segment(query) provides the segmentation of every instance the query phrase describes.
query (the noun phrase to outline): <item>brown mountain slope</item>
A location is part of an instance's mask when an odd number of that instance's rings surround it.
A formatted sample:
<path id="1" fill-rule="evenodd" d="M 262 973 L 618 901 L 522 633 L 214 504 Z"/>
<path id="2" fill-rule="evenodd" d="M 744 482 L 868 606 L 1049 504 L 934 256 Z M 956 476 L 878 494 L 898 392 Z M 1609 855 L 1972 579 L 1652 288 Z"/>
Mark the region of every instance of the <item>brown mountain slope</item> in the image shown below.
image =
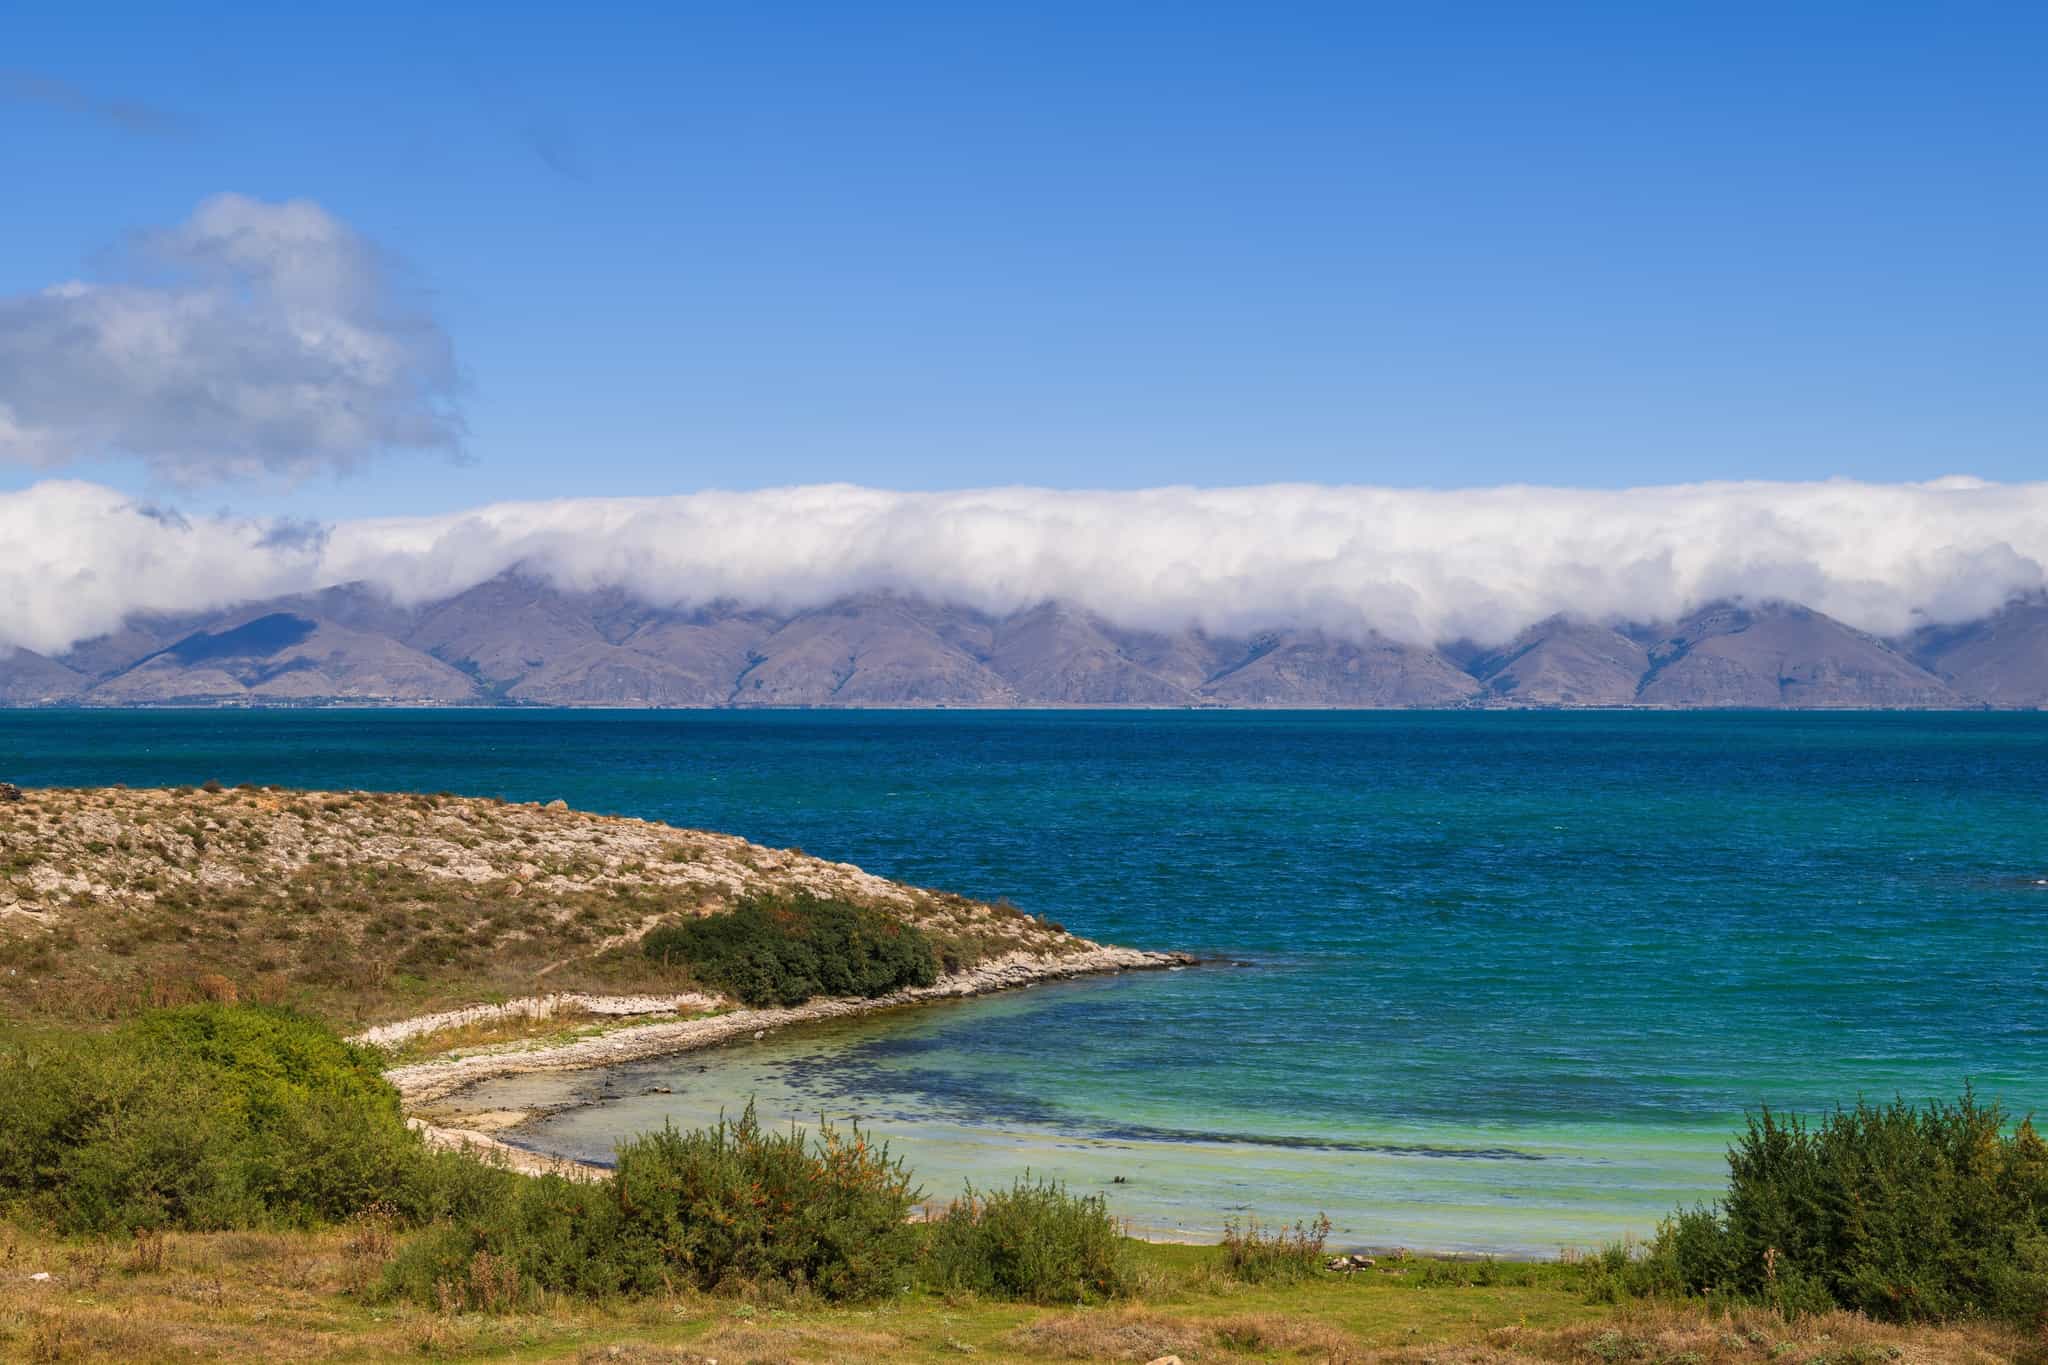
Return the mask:
<path id="1" fill-rule="evenodd" d="M 565 593 L 525 577 L 506 574 L 424 609 L 402 638 L 404 643 L 479 679 L 487 688 L 508 689 L 532 672 L 588 646 L 607 644 L 586 610 Z"/>
<path id="2" fill-rule="evenodd" d="M 1920 663 L 1966 697 L 1999 707 L 2048 707 L 2048 602 L 2037 599 L 2012 603 L 1991 618 L 1957 627 L 1930 628 L 1917 633 L 1906 642 L 1907 651 Z"/>
<path id="3" fill-rule="evenodd" d="M 1692 613 L 1648 649 L 1651 667 L 1636 697 L 1644 705 L 1692 707 L 1947 707 L 1964 703 L 1942 680 L 1881 642 L 1804 607 L 1779 603 L 1749 605 L 1722 603 Z"/>
<path id="4" fill-rule="evenodd" d="M 1460 704 L 1480 691 L 1480 683 L 1434 652 L 1401 644 L 1374 633 L 1358 643 L 1330 638 L 1318 632 L 1291 631 L 1263 636 L 1252 643 L 1252 656 L 1200 689 L 1203 696 L 1226 704 L 1376 707 L 1439 706 Z"/>
<path id="5" fill-rule="evenodd" d="M 1547 706 L 1621 706 L 1635 703 L 1637 688 L 1650 664 L 1644 646 L 1605 626 L 1554 617 L 1529 628 L 1506 647 L 1473 660 L 1468 670 L 1485 684 L 1489 694 L 1504 701 Z"/>
<path id="6" fill-rule="evenodd" d="M 79 642 L 57 658 L 60 662 L 93 680 L 112 677 L 155 654 L 170 644 L 229 616 L 229 611 L 174 616 L 149 613 L 132 615 L 117 630 Z M 251 611 L 284 609 L 281 602 L 250 606 Z"/>
<path id="7" fill-rule="evenodd" d="M 462 703 L 478 699 L 475 682 L 456 670 L 391 639 L 288 612 L 265 611 L 232 617 L 177 641 L 133 667 L 93 687 L 88 699 L 101 704 L 207 703 L 346 700 L 367 702 Z"/>
<path id="8" fill-rule="evenodd" d="M 1554 617 L 1502 647 L 1410 648 L 1376 635 L 1355 643 L 1307 630 L 1272 631 L 1246 640 L 1122 627 L 1069 603 L 1049 602 L 1004 617 L 875 593 L 792 614 L 723 604 L 687 611 L 652 606 L 616 591 L 572 593 L 511 573 L 441 601 L 406 607 L 354 584 L 205 616 L 138 618 L 57 658 L 0 661 L 0 705 L 293 702 L 326 700 L 648 706 L 867 705 L 1585 706 L 1836 707 L 2048 705 L 2048 601 L 2020 602 L 1988 621 L 1920 633 L 1896 648 L 1804 608 L 1785 604 L 1717 604 L 1667 627 L 1618 630 Z M 244 635 L 222 647 L 185 642 L 242 630 L 265 615 L 317 622 L 318 640 L 268 645 Z M 466 676 L 458 685 L 435 662 Z"/>
<path id="9" fill-rule="evenodd" d="M 590 645 L 560 660 L 551 660 L 507 693 L 513 700 L 557 704 L 596 702 L 649 705 L 725 705 L 732 697 L 737 680 L 758 658 L 757 648 L 782 622 L 768 613 L 727 608 L 688 613 L 664 612 L 644 621 L 619 645 Z"/>
<path id="10" fill-rule="evenodd" d="M 1005 704 L 1019 699 L 1007 682 L 943 637 L 924 609 L 888 596 L 866 596 L 799 615 L 759 643 L 754 661 L 738 678 L 732 701 L 742 705 L 953 704 Z"/>
<path id="11" fill-rule="evenodd" d="M 1047 603 L 1005 619 L 997 631 L 986 664 L 1022 697 L 1041 702 L 1102 705 L 1185 705 L 1197 700 L 1187 688 L 1160 676 L 1129 655 L 1104 621 L 1092 615 L 1057 603 Z"/>
<path id="12" fill-rule="evenodd" d="M 0 705 L 29 706 L 64 701 L 76 696 L 90 680 L 77 671 L 43 655 L 24 649 L 8 649 L 0 646 Z"/>

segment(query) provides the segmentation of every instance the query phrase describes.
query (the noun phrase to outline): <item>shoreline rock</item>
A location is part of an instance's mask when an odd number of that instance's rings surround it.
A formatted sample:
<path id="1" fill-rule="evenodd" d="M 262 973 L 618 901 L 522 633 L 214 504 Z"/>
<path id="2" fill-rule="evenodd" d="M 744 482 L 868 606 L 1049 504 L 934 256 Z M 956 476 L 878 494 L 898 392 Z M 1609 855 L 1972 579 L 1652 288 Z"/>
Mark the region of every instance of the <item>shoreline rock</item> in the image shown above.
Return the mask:
<path id="1" fill-rule="evenodd" d="M 550 1047 L 499 1045 L 454 1059 L 441 1059 L 393 1068 L 384 1074 L 397 1089 L 408 1112 L 486 1080 L 515 1075 L 592 1069 L 693 1051 L 800 1023 L 847 1017 L 888 1009 L 993 993 L 1050 981 L 1136 970 L 1162 970 L 1196 965 L 1192 955 L 1103 946 L 1064 955 L 1006 954 L 944 978 L 930 987 L 914 988 L 871 999 L 827 998 L 787 1008 L 742 1009 L 715 1016 L 632 1027 Z M 398 1036 L 418 1021 L 399 1021 L 381 1028 Z"/>
<path id="2" fill-rule="evenodd" d="M 546 995 L 525 997 L 498 1004 L 477 1005 L 415 1017 L 373 1027 L 351 1036 L 349 1041 L 369 1046 L 390 1047 L 445 1029 L 515 1018 L 545 1020 L 567 1010 L 608 1017 L 702 1013 L 716 1008 L 724 1002 L 720 997 L 692 992 L 673 995 L 598 995 L 581 992 L 560 992 Z"/>

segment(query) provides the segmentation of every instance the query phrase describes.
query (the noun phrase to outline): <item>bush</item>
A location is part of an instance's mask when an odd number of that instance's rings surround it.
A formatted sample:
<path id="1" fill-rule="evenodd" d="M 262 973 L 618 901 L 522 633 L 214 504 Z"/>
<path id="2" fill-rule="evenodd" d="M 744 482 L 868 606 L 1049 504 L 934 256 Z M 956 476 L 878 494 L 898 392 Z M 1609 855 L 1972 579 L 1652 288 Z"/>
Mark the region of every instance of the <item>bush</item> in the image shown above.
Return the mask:
<path id="1" fill-rule="evenodd" d="M 348 1217 L 376 1200 L 390 1200 L 410 1217 L 423 1218 L 492 1198 L 505 1174 L 428 1150 L 402 1120 L 397 1095 L 378 1073 L 376 1054 L 349 1045 L 316 1022 L 276 1009 L 208 1005 L 153 1012 L 103 1036 L 13 1040 L 0 1057 L 0 1200 L 68 1232 L 125 1233 L 136 1229 L 301 1226 Z"/>
<path id="2" fill-rule="evenodd" d="M 1726 1293 L 1796 1313 L 1840 1307 L 1895 1322 L 1985 1315 L 2033 1326 L 2048 1321 L 2048 1148 L 2027 1121 L 2010 1128 L 1997 1105 L 1982 1105 L 1967 1091 L 1958 1103 L 1859 1105 L 1811 1123 L 1763 1110 L 1729 1152 L 1730 1185 L 1720 1207 L 1682 1212 L 1663 1225 L 1645 1260 L 1658 1270 L 1644 1279 L 1652 1292 Z"/>
<path id="3" fill-rule="evenodd" d="M 741 901 L 731 912 L 677 922 L 651 931 L 643 940 L 643 951 L 654 959 L 686 965 L 699 980 L 724 990 L 749 1006 L 796 1005 L 819 995 L 873 997 L 911 986 L 928 986 L 939 978 L 938 956 L 929 937 L 920 929 L 872 908 L 812 897 L 756 898 Z"/>
<path id="4" fill-rule="evenodd" d="M 603 1296 L 776 1281 L 834 1300 L 873 1300 L 904 1284 L 916 1250 L 916 1230 L 906 1219 L 918 1196 L 901 1164 L 855 1129 L 845 1135 L 826 1124 L 813 1143 L 802 1130 L 764 1132 L 751 1105 L 737 1120 L 686 1133 L 669 1128 L 632 1139 L 619 1147 L 615 1176 L 605 1184 L 579 1185 L 554 1177 L 522 1181 L 511 1198 L 408 1240 L 384 1278 L 384 1293 L 434 1305 L 482 1309 L 509 1307 L 544 1292 Z"/>
<path id="5" fill-rule="evenodd" d="M 1101 1195 L 1074 1196 L 1059 1184 L 1022 1178 L 1007 1192 L 981 1193 L 971 1185 L 931 1229 L 929 1276 L 937 1287 L 970 1290 L 992 1297 L 1045 1304 L 1084 1302 L 1128 1296 L 1134 1288 L 1134 1272 L 1127 1247 Z"/>
<path id="6" fill-rule="evenodd" d="M 619 1292 L 618 1260 L 603 1240 L 607 1212 L 590 1188 L 553 1175 L 513 1180 L 499 1198 L 483 1203 L 459 1218 L 428 1227 L 403 1240 L 380 1275 L 375 1298 L 403 1298 L 448 1311 L 502 1311 L 530 1305 L 544 1292 L 557 1292 L 583 1297 L 606 1297 Z"/>
<path id="7" fill-rule="evenodd" d="M 1311 1223 L 1296 1222 L 1291 1229 L 1282 1226 L 1267 1232 L 1254 1216 L 1241 1225 L 1234 1220 L 1227 1221 L 1223 1239 L 1225 1270 L 1234 1278 L 1249 1284 L 1292 1284 L 1313 1277 L 1323 1269 L 1326 1240 L 1331 1226 L 1327 1216 L 1320 1215 Z"/>
<path id="8" fill-rule="evenodd" d="M 777 1279 L 808 1288 L 830 1299 L 870 1299 L 899 1286 L 915 1253 L 916 1235 L 907 1218 L 919 1195 L 903 1166 L 854 1127 L 847 1135 L 824 1123 L 814 1145 L 798 1127 L 782 1133 L 763 1131 L 750 1103 L 738 1120 L 685 1134 L 670 1128 L 636 1138 L 620 1147 L 611 1196 L 621 1212 L 616 1235 L 635 1272 L 630 1288 L 654 1288 L 666 1268 L 704 1289 L 727 1281 Z"/>

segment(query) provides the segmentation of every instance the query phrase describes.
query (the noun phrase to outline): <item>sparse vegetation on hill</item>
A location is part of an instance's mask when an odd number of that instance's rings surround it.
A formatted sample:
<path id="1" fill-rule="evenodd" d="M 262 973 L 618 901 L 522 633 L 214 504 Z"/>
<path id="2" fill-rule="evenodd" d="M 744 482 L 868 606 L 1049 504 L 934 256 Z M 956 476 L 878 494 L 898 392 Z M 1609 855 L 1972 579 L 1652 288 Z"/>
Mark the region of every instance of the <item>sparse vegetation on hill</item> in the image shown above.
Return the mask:
<path id="1" fill-rule="evenodd" d="M 711 915 L 755 897 L 845 905 L 866 925 L 898 924 L 925 936 L 950 970 L 1013 951 L 1058 955 L 1093 946 L 1013 910 L 889 882 L 851 867 L 722 835 L 542 806 L 443 796 L 207 786 L 172 789 L 32 789 L 0 809 L 0 1014 L 18 1019 L 117 1020 L 143 1008 L 212 999 L 285 1003 L 348 1027 L 444 1007 L 547 990 L 678 991 L 699 983 L 687 957 L 649 957 L 638 940 L 657 924 Z"/>

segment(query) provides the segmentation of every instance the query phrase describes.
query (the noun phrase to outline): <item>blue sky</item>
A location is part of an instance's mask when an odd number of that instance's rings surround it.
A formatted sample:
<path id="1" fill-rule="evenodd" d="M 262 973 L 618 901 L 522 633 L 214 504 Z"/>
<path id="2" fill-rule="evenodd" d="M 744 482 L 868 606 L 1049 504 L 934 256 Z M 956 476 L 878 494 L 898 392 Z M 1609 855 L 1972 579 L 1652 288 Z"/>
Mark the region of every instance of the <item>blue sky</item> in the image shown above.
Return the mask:
<path id="1" fill-rule="evenodd" d="M 1460 487 L 1519 481 L 1598 487 L 1716 478 L 2038 478 L 2045 466 L 2048 206 L 2048 10 L 2038 5 L 1746 4 L 837 4 L 530 7 L 23 6 L 10 11 L 0 85 L 0 182 L 8 186 L 0 299 L 103 271 L 106 253 L 138 230 L 181 222 L 210 194 L 310 199 L 405 262 L 452 342 L 465 381 L 466 461 L 398 451 L 348 476 L 183 489 L 184 502 L 323 517 L 447 510 L 490 499 L 649 493 L 839 480 L 903 489 L 1312 481 Z M 63 472 L 157 492 L 141 465 L 102 457 Z M 51 472 L 0 464 L 1 489 Z"/>

